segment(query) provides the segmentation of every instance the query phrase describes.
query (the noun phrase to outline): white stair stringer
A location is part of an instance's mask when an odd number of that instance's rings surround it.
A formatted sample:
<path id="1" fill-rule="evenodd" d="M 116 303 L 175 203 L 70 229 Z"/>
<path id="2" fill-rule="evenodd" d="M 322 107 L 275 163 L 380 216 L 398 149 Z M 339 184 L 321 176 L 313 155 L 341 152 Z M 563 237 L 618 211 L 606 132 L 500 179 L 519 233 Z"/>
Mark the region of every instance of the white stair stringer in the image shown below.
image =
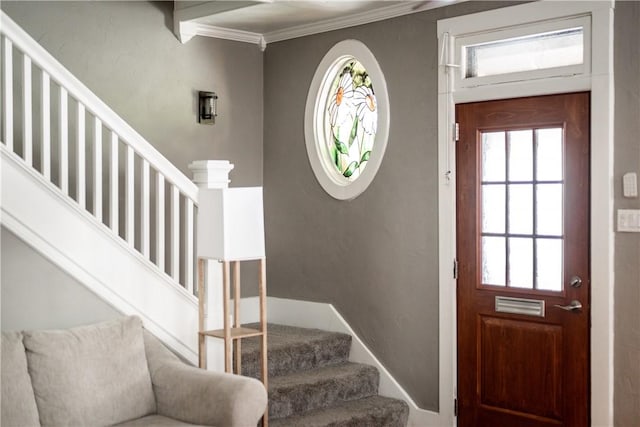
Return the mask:
<path id="1" fill-rule="evenodd" d="M 1 160 L 1 211 L 0 222 L 7 228 L 119 311 L 140 316 L 146 328 L 171 348 L 193 364 L 197 362 L 198 300 L 108 228 L 47 180 L 37 171 L 26 165 L 20 157 L 7 149 L 4 144 L 0 144 Z"/>

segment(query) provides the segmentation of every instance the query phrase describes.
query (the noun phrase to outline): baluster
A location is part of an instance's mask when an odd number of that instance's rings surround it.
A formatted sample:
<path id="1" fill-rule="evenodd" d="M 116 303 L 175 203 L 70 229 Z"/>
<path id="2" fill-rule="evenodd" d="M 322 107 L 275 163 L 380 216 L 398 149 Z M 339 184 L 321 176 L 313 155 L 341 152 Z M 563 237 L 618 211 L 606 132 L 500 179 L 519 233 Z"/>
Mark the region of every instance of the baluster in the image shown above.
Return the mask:
<path id="1" fill-rule="evenodd" d="M 194 209 L 194 201 L 187 197 L 186 200 L 186 219 L 185 217 L 186 227 L 185 252 L 185 287 L 190 294 L 193 294 L 194 266 L 194 223 L 193 219 Z"/>
<path id="2" fill-rule="evenodd" d="M 94 180 L 93 191 L 94 189 L 93 202 L 94 216 L 102 223 L 102 121 L 96 117 L 94 119 L 94 145 L 93 156 Z"/>
<path id="3" fill-rule="evenodd" d="M 59 97 L 59 171 L 60 187 L 64 194 L 68 194 L 68 182 L 69 178 L 68 163 L 69 156 L 68 153 L 68 97 L 67 90 L 60 86 Z"/>
<path id="4" fill-rule="evenodd" d="M 4 62 L 5 66 L 4 71 L 4 113 L 5 120 L 4 135 L 4 141 L 7 147 L 11 151 L 13 151 L 13 62 L 12 57 L 13 49 L 11 40 L 6 37 L 4 39 Z"/>
<path id="5" fill-rule="evenodd" d="M 133 248 L 135 239 L 134 230 L 134 221 L 135 199 L 134 185 L 135 181 L 134 160 L 135 153 L 132 146 L 127 145 L 126 156 L 126 170 L 125 179 L 126 177 L 125 185 L 126 183 L 125 191 L 126 203 L 125 207 L 126 211 L 125 226 L 125 239 Z"/>
<path id="6" fill-rule="evenodd" d="M 51 138 L 50 115 L 50 75 L 43 70 L 41 78 L 41 92 L 40 96 L 41 104 L 41 141 L 42 145 L 41 149 L 42 171 L 43 176 L 49 181 L 51 177 Z"/>
<path id="7" fill-rule="evenodd" d="M 141 252 L 147 260 L 149 259 L 150 253 L 150 245 L 149 241 L 150 237 L 150 192 L 149 173 L 150 175 L 149 163 L 146 159 L 142 159 L 141 184 L 141 209 L 140 232 Z"/>
<path id="8" fill-rule="evenodd" d="M 156 249 L 156 263 L 159 269 L 164 272 L 165 270 L 165 181 L 163 176 L 158 172 L 156 172 Z"/>
<path id="9" fill-rule="evenodd" d="M 179 282 L 179 264 L 180 242 L 180 214 L 179 216 L 180 206 L 179 199 L 180 195 L 177 186 L 173 185 L 171 187 L 171 263 L 171 277 L 177 282 Z"/>
<path id="10" fill-rule="evenodd" d="M 119 190 L 118 182 L 119 174 L 119 146 L 118 135 L 113 131 L 111 131 L 110 163 L 110 199 L 109 203 L 110 211 L 110 226 L 113 232 L 117 235 L 119 234 L 119 198 L 118 194 Z"/>
<path id="11" fill-rule="evenodd" d="M 86 155 L 85 132 L 85 106 L 79 102 L 77 104 L 77 144 L 76 148 L 77 160 L 77 176 L 76 185 L 77 201 L 81 208 L 86 209 Z"/>
<path id="12" fill-rule="evenodd" d="M 32 66 L 30 57 L 25 54 L 23 56 L 23 149 L 25 162 L 31 167 L 33 164 L 33 160 L 32 113 Z"/>

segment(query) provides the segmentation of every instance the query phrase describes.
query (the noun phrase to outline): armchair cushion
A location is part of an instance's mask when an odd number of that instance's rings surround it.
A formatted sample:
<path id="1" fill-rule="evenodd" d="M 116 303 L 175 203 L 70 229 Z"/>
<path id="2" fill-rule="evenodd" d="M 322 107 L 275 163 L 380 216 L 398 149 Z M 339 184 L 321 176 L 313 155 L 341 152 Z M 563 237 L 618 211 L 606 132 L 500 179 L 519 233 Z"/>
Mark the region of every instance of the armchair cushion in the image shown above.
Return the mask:
<path id="1" fill-rule="evenodd" d="M 136 317 L 126 317 L 114 321 L 64 330 L 24 331 L 24 343 L 27 353 L 28 365 L 42 426 L 110 425 L 156 413 L 155 400 L 145 354 L 141 320 Z"/>
<path id="2" fill-rule="evenodd" d="M 182 422 L 175 419 L 170 418 L 160 415 L 150 415 L 144 417 L 118 424 L 112 427 L 209 427 L 207 426 L 200 426 L 189 423 Z"/>

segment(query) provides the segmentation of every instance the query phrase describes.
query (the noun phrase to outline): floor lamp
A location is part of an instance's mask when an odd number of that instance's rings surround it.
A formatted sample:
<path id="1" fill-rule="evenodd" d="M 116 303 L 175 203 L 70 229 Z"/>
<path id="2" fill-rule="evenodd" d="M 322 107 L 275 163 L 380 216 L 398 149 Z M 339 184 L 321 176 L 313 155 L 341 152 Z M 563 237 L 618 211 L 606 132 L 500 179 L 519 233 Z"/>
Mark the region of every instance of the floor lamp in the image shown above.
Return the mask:
<path id="1" fill-rule="evenodd" d="M 267 367 L 266 279 L 266 272 L 263 205 L 262 187 L 238 187 L 240 188 L 201 189 L 199 200 L 199 214 L 197 242 L 198 252 L 198 276 L 200 303 L 199 360 L 201 368 L 206 368 L 206 336 L 224 339 L 225 371 L 232 374 L 232 347 L 235 347 L 236 359 L 236 373 L 241 375 L 241 339 L 256 336 L 261 337 L 261 371 L 263 384 L 268 388 Z M 204 330 L 204 271 L 206 260 L 217 260 L 223 263 L 223 329 L 213 330 Z M 260 314 L 260 325 L 258 329 L 242 327 L 240 317 L 240 261 L 259 260 L 259 275 L 258 279 Z M 233 326 L 230 318 L 231 288 L 233 286 Z M 267 425 L 267 411 L 263 420 L 263 426 Z"/>

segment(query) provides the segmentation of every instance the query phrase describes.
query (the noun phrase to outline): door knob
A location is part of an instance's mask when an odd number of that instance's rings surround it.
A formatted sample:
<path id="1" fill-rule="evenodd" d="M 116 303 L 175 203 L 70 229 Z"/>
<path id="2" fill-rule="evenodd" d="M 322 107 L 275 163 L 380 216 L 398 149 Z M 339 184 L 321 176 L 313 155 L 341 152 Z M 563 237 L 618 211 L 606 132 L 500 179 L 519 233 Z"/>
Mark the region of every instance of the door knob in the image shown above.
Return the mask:
<path id="1" fill-rule="evenodd" d="M 564 306 L 562 305 L 555 305 L 553 306 L 562 309 L 566 311 L 577 311 L 581 309 L 582 309 L 582 304 L 577 300 L 572 300 L 569 304 Z"/>
<path id="2" fill-rule="evenodd" d="M 577 288 L 581 286 L 582 284 L 582 279 L 578 276 L 572 276 L 569 282 L 570 286 Z"/>

